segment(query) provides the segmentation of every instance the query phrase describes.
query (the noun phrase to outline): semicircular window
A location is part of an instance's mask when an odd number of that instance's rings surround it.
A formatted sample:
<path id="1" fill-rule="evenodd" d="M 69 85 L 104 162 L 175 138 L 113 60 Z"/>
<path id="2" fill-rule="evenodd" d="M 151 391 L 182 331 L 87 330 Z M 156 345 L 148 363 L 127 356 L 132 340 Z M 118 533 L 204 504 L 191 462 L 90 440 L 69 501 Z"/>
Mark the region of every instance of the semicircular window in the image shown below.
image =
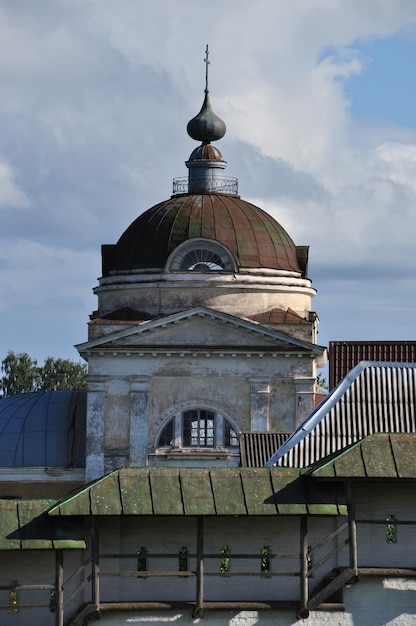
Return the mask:
<path id="1" fill-rule="evenodd" d="M 214 241 L 202 239 L 193 239 L 185 242 L 176 248 L 168 260 L 167 267 L 167 271 L 178 272 L 191 272 L 208 273 L 212 271 L 217 272 L 232 272 L 236 271 L 236 264 L 231 254 L 226 247 L 219 243 Z"/>
<path id="2" fill-rule="evenodd" d="M 182 448 L 226 448 L 238 446 L 238 437 L 233 425 L 222 414 L 207 409 L 198 408 L 182 411 L 171 418 L 165 425 L 158 438 L 157 447 Z"/>

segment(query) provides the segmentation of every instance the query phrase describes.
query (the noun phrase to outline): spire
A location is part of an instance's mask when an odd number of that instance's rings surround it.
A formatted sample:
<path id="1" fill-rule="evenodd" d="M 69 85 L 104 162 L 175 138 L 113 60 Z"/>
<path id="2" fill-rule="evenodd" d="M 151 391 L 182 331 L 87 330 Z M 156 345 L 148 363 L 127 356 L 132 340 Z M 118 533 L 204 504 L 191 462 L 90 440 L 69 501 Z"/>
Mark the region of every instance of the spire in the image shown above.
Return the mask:
<path id="1" fill-rule="evenodd" d="M 187 126 L 187 131 L 190 137 L 205 144 L 209 144 L 210 142 L 220 139 L 225 135 L 226 129 L 225 123 L 214 113 L 209 97 L 208 81 L 209 51 L 207 44 L 205 57 L 204 61 L 206 65 L 205 88 L 205 95 L 202 107 L 197 116 L 190 120 Z"/>
<path id="2" fill-rule="evenodd" d="M 238 181 L 234 178 L 226 178 L 222 176 L 223 171 L 227 166 L 219 149 L 210 143 L 222 138 L 226 131 L 225 123 L 213 111 L 209 97 L 208 79 L 209 51 L 207 44 L 204 61 L 206 66 L 205 77 L 205 95 L 202 107 L 198 115 L 188 122 L 187 131 L 190 137 L 203 143 L 193 150 L 186 164 L 188 171 L 188 178 L 187 182 L 183 179 L 173 179 L 173 195 L 186 192 L 191 194 L 206 193 L 229 193 L 237 196 L 238 190 Z"/>
<path id="3" fill-rule="evenodd" d="M 210 63 L 209 58 L 209 52 L 208 43 L 206 46 L 206 53 L 204 61 L 206 65 L 206 69 L 205 86 L 205 94 L 207 94 L 209 93 L 208 84 L 208 67 Z"/>

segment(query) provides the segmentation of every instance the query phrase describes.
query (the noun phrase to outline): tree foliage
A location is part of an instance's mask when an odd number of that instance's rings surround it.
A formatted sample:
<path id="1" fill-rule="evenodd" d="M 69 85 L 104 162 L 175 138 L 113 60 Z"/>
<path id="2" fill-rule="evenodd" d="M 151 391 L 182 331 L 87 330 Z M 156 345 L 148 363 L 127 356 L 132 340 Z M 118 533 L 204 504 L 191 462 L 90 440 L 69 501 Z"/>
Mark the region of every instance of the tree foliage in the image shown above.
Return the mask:
<path id="1" fill-rule="evenodd" d="M 86 387 L 86 364 L 78 363 L 71 360 L 51 357 L 46 358 L 42 367 L 38 367 L 36 360 L 31 358 L 27 353 L 16 354 L 10 350 L 1 364 L 2 376 L 0 380 L 0 397 L 6 397 L 22 393 L 59 390 L 82 389 Z"/>
<path id="2" fill-rule="evenodd" d="M 321 387 L 325 389 L 328 389 L 328 383 L 326 379 L 321 373 L 318 373 L 316 380 L 318 387 Z"/>

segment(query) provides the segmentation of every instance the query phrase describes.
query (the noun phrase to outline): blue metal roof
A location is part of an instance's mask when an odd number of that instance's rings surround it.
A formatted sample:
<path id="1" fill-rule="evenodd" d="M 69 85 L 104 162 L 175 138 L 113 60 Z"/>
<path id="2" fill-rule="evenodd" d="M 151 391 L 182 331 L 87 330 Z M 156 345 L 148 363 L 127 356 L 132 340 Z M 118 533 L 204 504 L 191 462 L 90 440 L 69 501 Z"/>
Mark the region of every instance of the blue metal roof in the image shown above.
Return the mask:
<path id="1" fill-rule="evenodd" d="M 0 467 L 85 467 L 85 442 L 86 390 L 78 391 L 57 391 L 20 394 L 8 397 L 0 400 Z"/>

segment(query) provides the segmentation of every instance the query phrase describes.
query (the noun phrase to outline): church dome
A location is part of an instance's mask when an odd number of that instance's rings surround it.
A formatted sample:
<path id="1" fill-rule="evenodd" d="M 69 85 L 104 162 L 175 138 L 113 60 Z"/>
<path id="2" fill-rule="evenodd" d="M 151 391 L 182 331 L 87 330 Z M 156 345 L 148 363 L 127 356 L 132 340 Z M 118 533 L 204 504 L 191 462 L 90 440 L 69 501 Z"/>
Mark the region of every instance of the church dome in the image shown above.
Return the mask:
<path id="1" fill-rule="evenodd" d="M 304 320 L 309 320 L 311 299 L 316 293 L 307 274 L 308 246 L 297 246 L 282 226 L 265 211 L 239 197 L 237 178 L 223 176 L 227 165 L 220 151 L 213 143 L 220 139 L 226 131 L 225 124 L 214 112 L 208 94 L 208 76 L 206 72 L 205 96 L 201 111 L 188 123 L 188 135 L 202 143 L 194 149 L 185 164 L 188 170 L 188 177 L 173 179 L 173 196 L 147 210 L 135 219 L 115 244 L 102 246 L 102 275 L 94 291 L 98 298 L 98 308 L 90 319 L 111 321 L 115 325 L 123 321 L 140 321 L 168 315 L 197 306 L 202 306 L 242 317 L 249 317 L 265 311 L 292 309 Z M 97 337 L 104 331 L 98 323 L 90 326 L 90 337 Z M 208 69 L 208 48 L 205 60 Z"/>
<path id="2" fill-rule="evenodd" d="M 265 268 L 293 272 L 301 272 L 299 265 L 296 246 L 291 238 L 281 225 L 263 210 L 233 194 L 208 193 L 206 194 L 187 194 L 175 196 L 151 208 L 138 217 L 127 229 L 116 244 L 103 246 L 103 276 L 116 273 L 136 270 L 163 271 L 172 252 L 182 243 L 199 238 L 214 241 L 225 246 L 235 260 L 236 270 Z"/>
<path id="3" fill-rule="evenodd" d="M 0 467 L 85 467 L 85 436 L 86 390 L 73 391 L 69 390 L 17 394 L 0 400 Z"/>
<path id="4" fill-rule="evenodd" d="M 262 209 L 240 198 L 236 179 L 222 176 L 226 164 L 219 149 L 211 143 L 222 138 L 227 130 L 225 124 L 214 112 L 209 98 L 208 81 L 208 46 L 205 59 L 206 67 L 206 81 L 204 102 L 200 111 L 188 124 L 187 131 L 192 138 L 203 143 L 193 150 L 186 164 L 188 171 L 188 179 L 175 179 L 172 197 L 152 207 L 137 218 L 127 229 L 115 245 L 105 245 L 102 249 L 102 270 L 103 278 L 129 273 L 164 273 L 184 271 L 220 271 L 236 274 L 245 272 L 266 270 L 281 274 L 296 274 L 305 279 L 307 268 L 307 246 L 298 247 L 280 224 Z"/>

